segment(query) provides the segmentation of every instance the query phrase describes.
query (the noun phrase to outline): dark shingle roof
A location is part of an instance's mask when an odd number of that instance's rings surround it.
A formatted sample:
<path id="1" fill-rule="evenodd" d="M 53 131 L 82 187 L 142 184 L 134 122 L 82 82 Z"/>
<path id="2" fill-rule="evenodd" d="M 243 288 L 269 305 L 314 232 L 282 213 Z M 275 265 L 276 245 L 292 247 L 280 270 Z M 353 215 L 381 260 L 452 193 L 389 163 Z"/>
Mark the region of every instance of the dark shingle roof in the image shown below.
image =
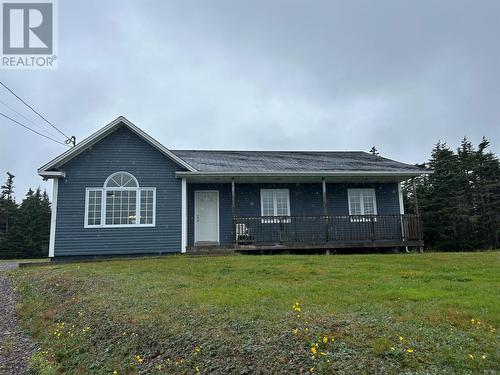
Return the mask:
<path id="1" fill-rule="evenodd" d="M 340 151 L 336 152 L 324 151 L 226 151 L 200 150 L 170 150 L 175 154 L 200 172 L 279 172 L 347 172 L 351 171 L 362 172 L 381 172 L 424 173 L 424 170 L 415 166 L 399 162 L 360 151 Z"/>

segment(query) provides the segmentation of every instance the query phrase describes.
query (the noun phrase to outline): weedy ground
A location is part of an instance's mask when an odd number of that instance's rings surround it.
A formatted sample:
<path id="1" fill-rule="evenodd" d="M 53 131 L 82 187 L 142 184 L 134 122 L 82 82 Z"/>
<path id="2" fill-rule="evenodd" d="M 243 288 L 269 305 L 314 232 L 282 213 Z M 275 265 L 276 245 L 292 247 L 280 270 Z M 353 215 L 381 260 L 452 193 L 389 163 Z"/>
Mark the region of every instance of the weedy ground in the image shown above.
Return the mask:
<path id="1" fill-rule="evenodd" d="M 38 342 L 41 348 L 31 361 L 31 373 L 52 374 L 294 374 L 308 373 L 369 374 L 417 374 L 498 373 L 500 366 L 499 338 L 500 308 L 500 252 L 477 253 L 435 253 L 394 255 L 304 256 L 300 255 L 205 257 L 173 256 L 157 258 L 88 263 L 60 264 L 22 269 L 9 273 L 23 299 L 19 311 L 24 327 Z"/>

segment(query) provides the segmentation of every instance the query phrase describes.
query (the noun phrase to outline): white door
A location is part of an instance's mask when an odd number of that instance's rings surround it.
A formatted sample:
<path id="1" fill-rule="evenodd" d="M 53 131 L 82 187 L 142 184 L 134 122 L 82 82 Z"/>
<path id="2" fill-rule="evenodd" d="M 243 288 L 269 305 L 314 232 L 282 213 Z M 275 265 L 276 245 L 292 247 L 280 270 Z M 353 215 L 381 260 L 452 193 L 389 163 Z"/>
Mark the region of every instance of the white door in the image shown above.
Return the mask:
<path id="1" fill-rule="evenodd" d="M 195 217 L 194 216 L 195 223 L 195 243 L 219 243 L 219 200 L 218 191 L 195 191 L 195 206 L 194 211 Z"/>

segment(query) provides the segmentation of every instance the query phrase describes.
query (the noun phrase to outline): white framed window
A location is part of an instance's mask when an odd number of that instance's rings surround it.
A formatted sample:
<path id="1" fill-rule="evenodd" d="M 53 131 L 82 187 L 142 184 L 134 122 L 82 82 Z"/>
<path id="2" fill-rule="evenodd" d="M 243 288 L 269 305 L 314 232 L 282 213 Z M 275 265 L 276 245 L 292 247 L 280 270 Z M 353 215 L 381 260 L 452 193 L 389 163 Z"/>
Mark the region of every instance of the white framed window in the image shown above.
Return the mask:
<path id="1" fill-rule="evenodd" d="M 87 189 L 86 194 L 86 205 L 85 203 L 86 211 L 86 217 L 85 221 L 86 225 L 91 226 L 100 226 L 102 217 L 102 189 Z"/>
<path id="2" fill-rule="evenodd" d="M 102 227 L 122 227 L 145 226 L 155 226 L 156 208 L 156 188 L 140 188 L 137 179 L 129 173 L 125 172 L 116 172 L 107 178 L 102 188 L 87 188 L 85 200 L 85 228 Z"/>
<path id="3" fill-rule="evenodd" d="M 274 217 L 290 216 L 290 208 L 289 189 L 261 189 L 261 216 L 265 216 Z M 275 222 L 274 219 L 263 219 L 262 222 Z M 289 218 L 284 220 L 289 221 Z"/>
<path id="4" fill-rule="evenodd" d="M 370 188 L 368 189 L 348 189 L 348 195 L 349 215 L 377 215 L 377 210 L 375 189 Z"/>

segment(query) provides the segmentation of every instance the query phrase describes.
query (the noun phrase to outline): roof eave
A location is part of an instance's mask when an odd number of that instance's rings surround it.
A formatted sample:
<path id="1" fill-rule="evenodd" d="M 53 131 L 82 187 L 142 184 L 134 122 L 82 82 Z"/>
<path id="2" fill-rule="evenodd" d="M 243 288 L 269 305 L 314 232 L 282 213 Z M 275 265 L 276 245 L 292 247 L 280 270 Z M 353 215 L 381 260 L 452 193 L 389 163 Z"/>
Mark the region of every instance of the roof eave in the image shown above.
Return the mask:
<path id="1" fill-rule="evenodd" d="M 38 174 L 45 179 L 58 178 L 64 178 L 65 176 L 65 172 L 63 171 L 39 171 Z"/>
<path id="2" fill-rule="evenodd" d="M 321 177 L 358 177 L 365 176 L 396 177 L 416 177 L 425 174 L 430 174 L 434 172 L 428 170 L 421 171 L 409 171 L 405 172 L 395 171 L 327 171 L 323 172 L 313 171 L 289 172 L 243 172 L 239 171 L 233 172 L 202 172 L 198 171 L 192 172 L 180 171 L 176 172 L 176 176 L 180 177 L 195 176 L 201 176 L 226 177 L 230 176 L 261 177 L 271 177 L 275 176 L 284 177 L 302 176 Z"/>

